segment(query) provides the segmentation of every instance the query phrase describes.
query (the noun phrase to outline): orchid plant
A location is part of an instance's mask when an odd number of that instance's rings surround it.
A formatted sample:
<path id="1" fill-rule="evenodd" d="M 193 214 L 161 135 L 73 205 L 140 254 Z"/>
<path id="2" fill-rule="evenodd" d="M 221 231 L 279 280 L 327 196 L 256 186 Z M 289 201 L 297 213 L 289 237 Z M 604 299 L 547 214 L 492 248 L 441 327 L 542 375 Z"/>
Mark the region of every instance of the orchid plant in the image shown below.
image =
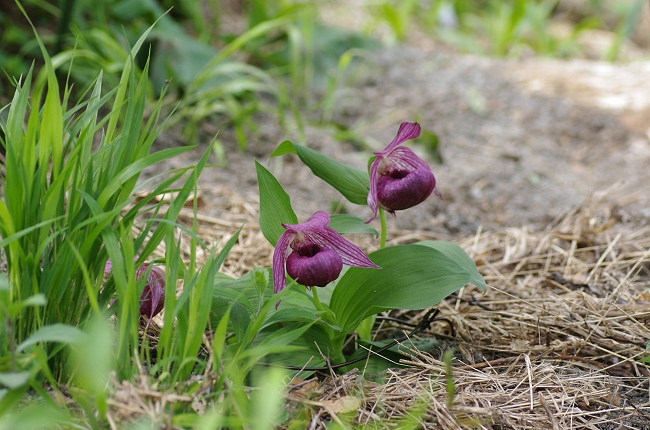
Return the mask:
<path id="1" fill-rule="evenodd" d="M 440 195 L 436 188 L 436 180 L 428 164 L 402 143 L 420 135 L 420 125 L 413 122 L 406 122 L 401 125 L 395 139 L 383 150 L 375 153 L 367 172 L 352 168 L 304 146 L 290 141 L 282 142 L 270 156 L 275 157 L 293 153 L 316 175 L 335 188 L 351 203 L 369 206 L 374 215 L 367 221 L 349 214 L 328 215 L 325 211 L 317 211 L 307 220 L 300 223 L 291 205 L 290 197 L 269 170 L 256 161 L 256 169 L 260 193 L 260 227 L 267 240 L 275 247 L 271 270 L 259 268 L 238 280 L 219 275 L 215 289 L 212 320 L 215 325 L 230 313 L 230 328 L 234 334 L 231 347 L 237 349 L 243 341 L 268 344 L 271 338 L 282 340 L 283 350 L 273 356 L 273 363 L 297 366 L 344 363 L 351 356 L 343 351 L 349 335 L 359 330 L 379 312 L 395 309 L 418 310 L 434 306 L 450 294 L 470 283 L 484 290 L 486 285 L 473 260 L 456 244 L 440 241 L 426 241 L 408 245 L 386 246 L 386 212 L 393 214 L 425 201 L 431 194 Z M 342 235 L 353 234 L 373 234 L 380 239 L 379 249 L 368 255 Z M 380 220 L 380 233 L 369 223 L 378 216 Z M 255 325 L 258 331 L 252 336 L 250 327 Z M 353 355 L 366 351 L 360 348 Z"/>

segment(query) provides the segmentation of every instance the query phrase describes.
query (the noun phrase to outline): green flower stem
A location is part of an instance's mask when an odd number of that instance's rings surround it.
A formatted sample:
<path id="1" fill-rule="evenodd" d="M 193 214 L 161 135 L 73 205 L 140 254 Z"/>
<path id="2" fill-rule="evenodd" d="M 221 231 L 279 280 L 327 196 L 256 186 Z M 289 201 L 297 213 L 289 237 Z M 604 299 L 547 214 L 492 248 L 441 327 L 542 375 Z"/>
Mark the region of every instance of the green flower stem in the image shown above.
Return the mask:
<path id="1" fill-rule="evenodd" d="M 371 315 L 360 322 L 357 328 L 356 327 L 356 332 L 360 339 L 366 341 L 372 341 L 372 330 L 375 324 L 376 319 L 376 315 Z"/>
<path id="2" fill-rule="evenodd" d="M 380 249 L 381 249 L 385 248 L 386 242 L 387 231 L 386 218 L 385 211 L 381 208 L 378 209 L 381 227 L 380 240 Z"/>
<path id="3" fill-rule="evenodd" d="M 371 315 L 363 320 L 359 325 L 356 330 L 357 333 L 362 340 L 368 341 L 372 340 L 372 330 L 375 324 L 376 320 L 376 315 Z M 380 249 L 385 248 L 386 244 L 387 232 L 386 213 L 382 208 L 378 208 L 378 210 L 381 228 L 380 233 Z"/>
<path id="4" fill-rule="evenodd" d="M 318 296 L 317 289 L 317 287 L 311 287 L 311 289 L 314 300 L 316 307 L 319 311 L 326 312 L 326 310 L 324 306 L 320 300 Z"/>

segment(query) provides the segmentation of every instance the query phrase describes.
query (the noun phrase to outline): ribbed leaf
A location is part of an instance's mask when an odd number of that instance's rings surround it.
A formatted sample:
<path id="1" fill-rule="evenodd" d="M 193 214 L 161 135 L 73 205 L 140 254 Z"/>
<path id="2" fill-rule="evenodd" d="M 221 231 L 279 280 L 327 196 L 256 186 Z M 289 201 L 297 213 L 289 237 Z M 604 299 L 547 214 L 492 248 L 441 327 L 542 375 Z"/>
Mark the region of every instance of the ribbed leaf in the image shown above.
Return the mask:
<path id="1" fill-rule="evenodd" d="M 329 226 L 341 234 L 372 234 L 378 238 L 379 234 L 370 224 L 366 224 L 364 220 L 355 216 L 347 214 L 338 214 L 333 216 L 332 214 Z"/>
<path id="2" fill-rule="evenodd" d="M 274 176 L 264 167 L 259 162 L 255 161 L 260 197 L 260 214 L 259 221 L 261 230 L 267 240 L 274 246 L 280 236 L 285 230 L 281 223 L 292 224 L 298 224 L 298 219 L 291 206 L 289 194 L 287 194 Z"/>
<path id="3" fill-rule="evenodd" d="M 315 175 L 322 179 L 336 189 L 348 200 L 352 203 L 360 205 L 366 205 L 369 188 L 369 178 L 367 172 L 347 166 L 318 152 L 296 143 L 286 140 L 279 145 L 271 155 L 273 157 L 291 153 L 297 154 L 301 161 L 310 168 Z"/>
<path id="4" fill-rule="evenodd" d="M 369 255 L 374 263 L 382 267 L 379 271 L 352 267 L 341 277 L 331 297 L 330 308 L 334 313 L 338 323 L 344 333 L 352 332 L 364 318 L 384 310 L 397 309 L 418 310 L 433 306 L 449 295 L 469 283 L 477 282 L 480 288 L 484 288 L 485 284 L 475 268 L 461 261 L 455 250 L 449 256 L 433 247 L 414 244 L 381 249 Z"/>
<path id="5" fill-rule="evenodd" d="M 461 247 L 454 243 L 442 241 L 424 241 L 416 243 L 416 244 L 430 247 L 441 252 L 460 266 L 464 268 L 471 274 L 472 278 L 469 282 L 485 291 L 487 287 L 487 285 L 482 275 L 478 271 L 474 262 L 471 258 Z"/>
<path id="6" fill-rule="evenodd" d="M 20 372 L 0 372 L 0 386 L 3 386 L 12 389 L 20 388 L 28 383 L 31 376 L 31 373 L 27 371 Z"/>

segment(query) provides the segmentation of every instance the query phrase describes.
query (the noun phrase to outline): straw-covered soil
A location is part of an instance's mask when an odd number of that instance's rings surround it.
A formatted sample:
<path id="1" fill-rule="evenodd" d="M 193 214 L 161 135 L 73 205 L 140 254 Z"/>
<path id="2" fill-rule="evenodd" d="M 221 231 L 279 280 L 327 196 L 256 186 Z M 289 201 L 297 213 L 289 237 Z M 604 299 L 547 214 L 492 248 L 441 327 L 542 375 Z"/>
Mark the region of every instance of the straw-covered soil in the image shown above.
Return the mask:
<path id="1" fill-rule="evenodd" d="M 361 409 L 356 416 L 356 422 L 373 427 L 390 428 L 385 419 L 403 416 L 411 408 L 419 412 L 412 418 L 424 428 L 538 429 L 542 428 L 637 429 L 650 427 L 650 393 L 648 383 L 649 370 L 640 360 L 647 356 L 646 346 L 649 336 L 650 227 L 632 228 L 621 224 L 609 207 L 598 202 L 588 201 L 542 231 L 513 228 L 498 232 L 479 233 L 462 244 L 474 257 L 490 286 L 485 295 L 470 288 L 440 304 L 441 314 L 452 322 L 455 333 L 451 334 L 446 324 L 434 325 L 432 336 L 441 333 L 442 347 L 438 350 L 423 352 L 410 348 L 411 357 L 402 361 L 407 368 L 388 372 L 385 384 L 361 386 L 356 375 L 334 376 L 315 389 L 314 420 L 334 416 L 331 404 L 349 395 L 361 398 Z M 443 348 L 456 347 L 456 354 L 449 369 L 442 360 Z M 455 394 L 449 394 L 447 379 L 452 377 Z M 325 428 L 315 422 L 312 428 Z"/>
<path id="2" fill-rule="evenodd" d="M 306 411 L 309 429 L 325 429 L 328 422 L 355 423 L 367 428 L 400 428 L 408 423 L 434 429 L 480 428 L 485 429 L 650 429 L 650 370 L 642 360 L 647 357 L 646 344 L 650 339 L 650 227 L 624 221 L 604 192 L 593 196 L 540 230 L 513 227 L 497 231 L 481 231 L 456 241 L 473 257 L 489 285 L 486 294 L 470 286 L 439 304 L 441 320 L 416 336 L 439 339 L 439 346 L 425 352 L 405 341 L 400 344 L 405 357 L 385 375 L 383 382 L 371 382 L 356 371 L 313 379 L 291 381 L 288 386 L 287 411 Z M 245 221 L 240 238 L 225 264 L 225 271 L 237 277 L 256 266 L 269 265 L 271 249 L 258 229 L 256 204 L 232 195 L 227 217 L 199 216 L 199 234 L 224 241 Z M 136 383 L 116 383 L 109 418 L 116 423 L 146 414 L 164 426 L 170 417 L 164 413 L 167 403 L 190 403 L 199 411 L 206 406 L 190 396 L 156 391 L 146 377 Z M 435 232 L 391 231 L 390 244 L 407 243 L 422 239 L 440 238 Z M 423 312 L 392 312 L 392 316 L 418 323 Z M 444 352 L 454 348 L 452 361 L 443 359 Z M 190 211 L 181 218 L 191 223 Z M 359 237 L 359 243 L 372 247 Z"/>

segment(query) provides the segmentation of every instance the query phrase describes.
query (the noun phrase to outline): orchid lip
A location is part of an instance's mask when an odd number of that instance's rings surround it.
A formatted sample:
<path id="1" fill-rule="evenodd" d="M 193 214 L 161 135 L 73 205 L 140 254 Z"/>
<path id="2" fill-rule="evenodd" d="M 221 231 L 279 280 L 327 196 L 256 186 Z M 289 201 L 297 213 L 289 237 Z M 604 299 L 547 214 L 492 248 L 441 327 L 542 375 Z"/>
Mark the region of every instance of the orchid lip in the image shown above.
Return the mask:
<path id="1" fill-rule="evenodd" d="M 379 178 L 378 183 L 378 203 L 385 209 L 391 211 L 407 209 L 421 203 L 429 197 L 435 188 L 435 178 L 429 169 L 417 169 L 412 171 L 407 171 L 399 170 Z"/>
<path id="2" fill-rule="evenodd" d="M 297 251 L 292 252 L 288 257 L 286 263 L 287 273 L 300 284 L 309 287 L 323 287 L 339 277 L 343 264 L 340 256 L 333 251 L 328 249 L 322 249 L 315 246 L 318 250 L 316 252 L 304 255 Z"/>

